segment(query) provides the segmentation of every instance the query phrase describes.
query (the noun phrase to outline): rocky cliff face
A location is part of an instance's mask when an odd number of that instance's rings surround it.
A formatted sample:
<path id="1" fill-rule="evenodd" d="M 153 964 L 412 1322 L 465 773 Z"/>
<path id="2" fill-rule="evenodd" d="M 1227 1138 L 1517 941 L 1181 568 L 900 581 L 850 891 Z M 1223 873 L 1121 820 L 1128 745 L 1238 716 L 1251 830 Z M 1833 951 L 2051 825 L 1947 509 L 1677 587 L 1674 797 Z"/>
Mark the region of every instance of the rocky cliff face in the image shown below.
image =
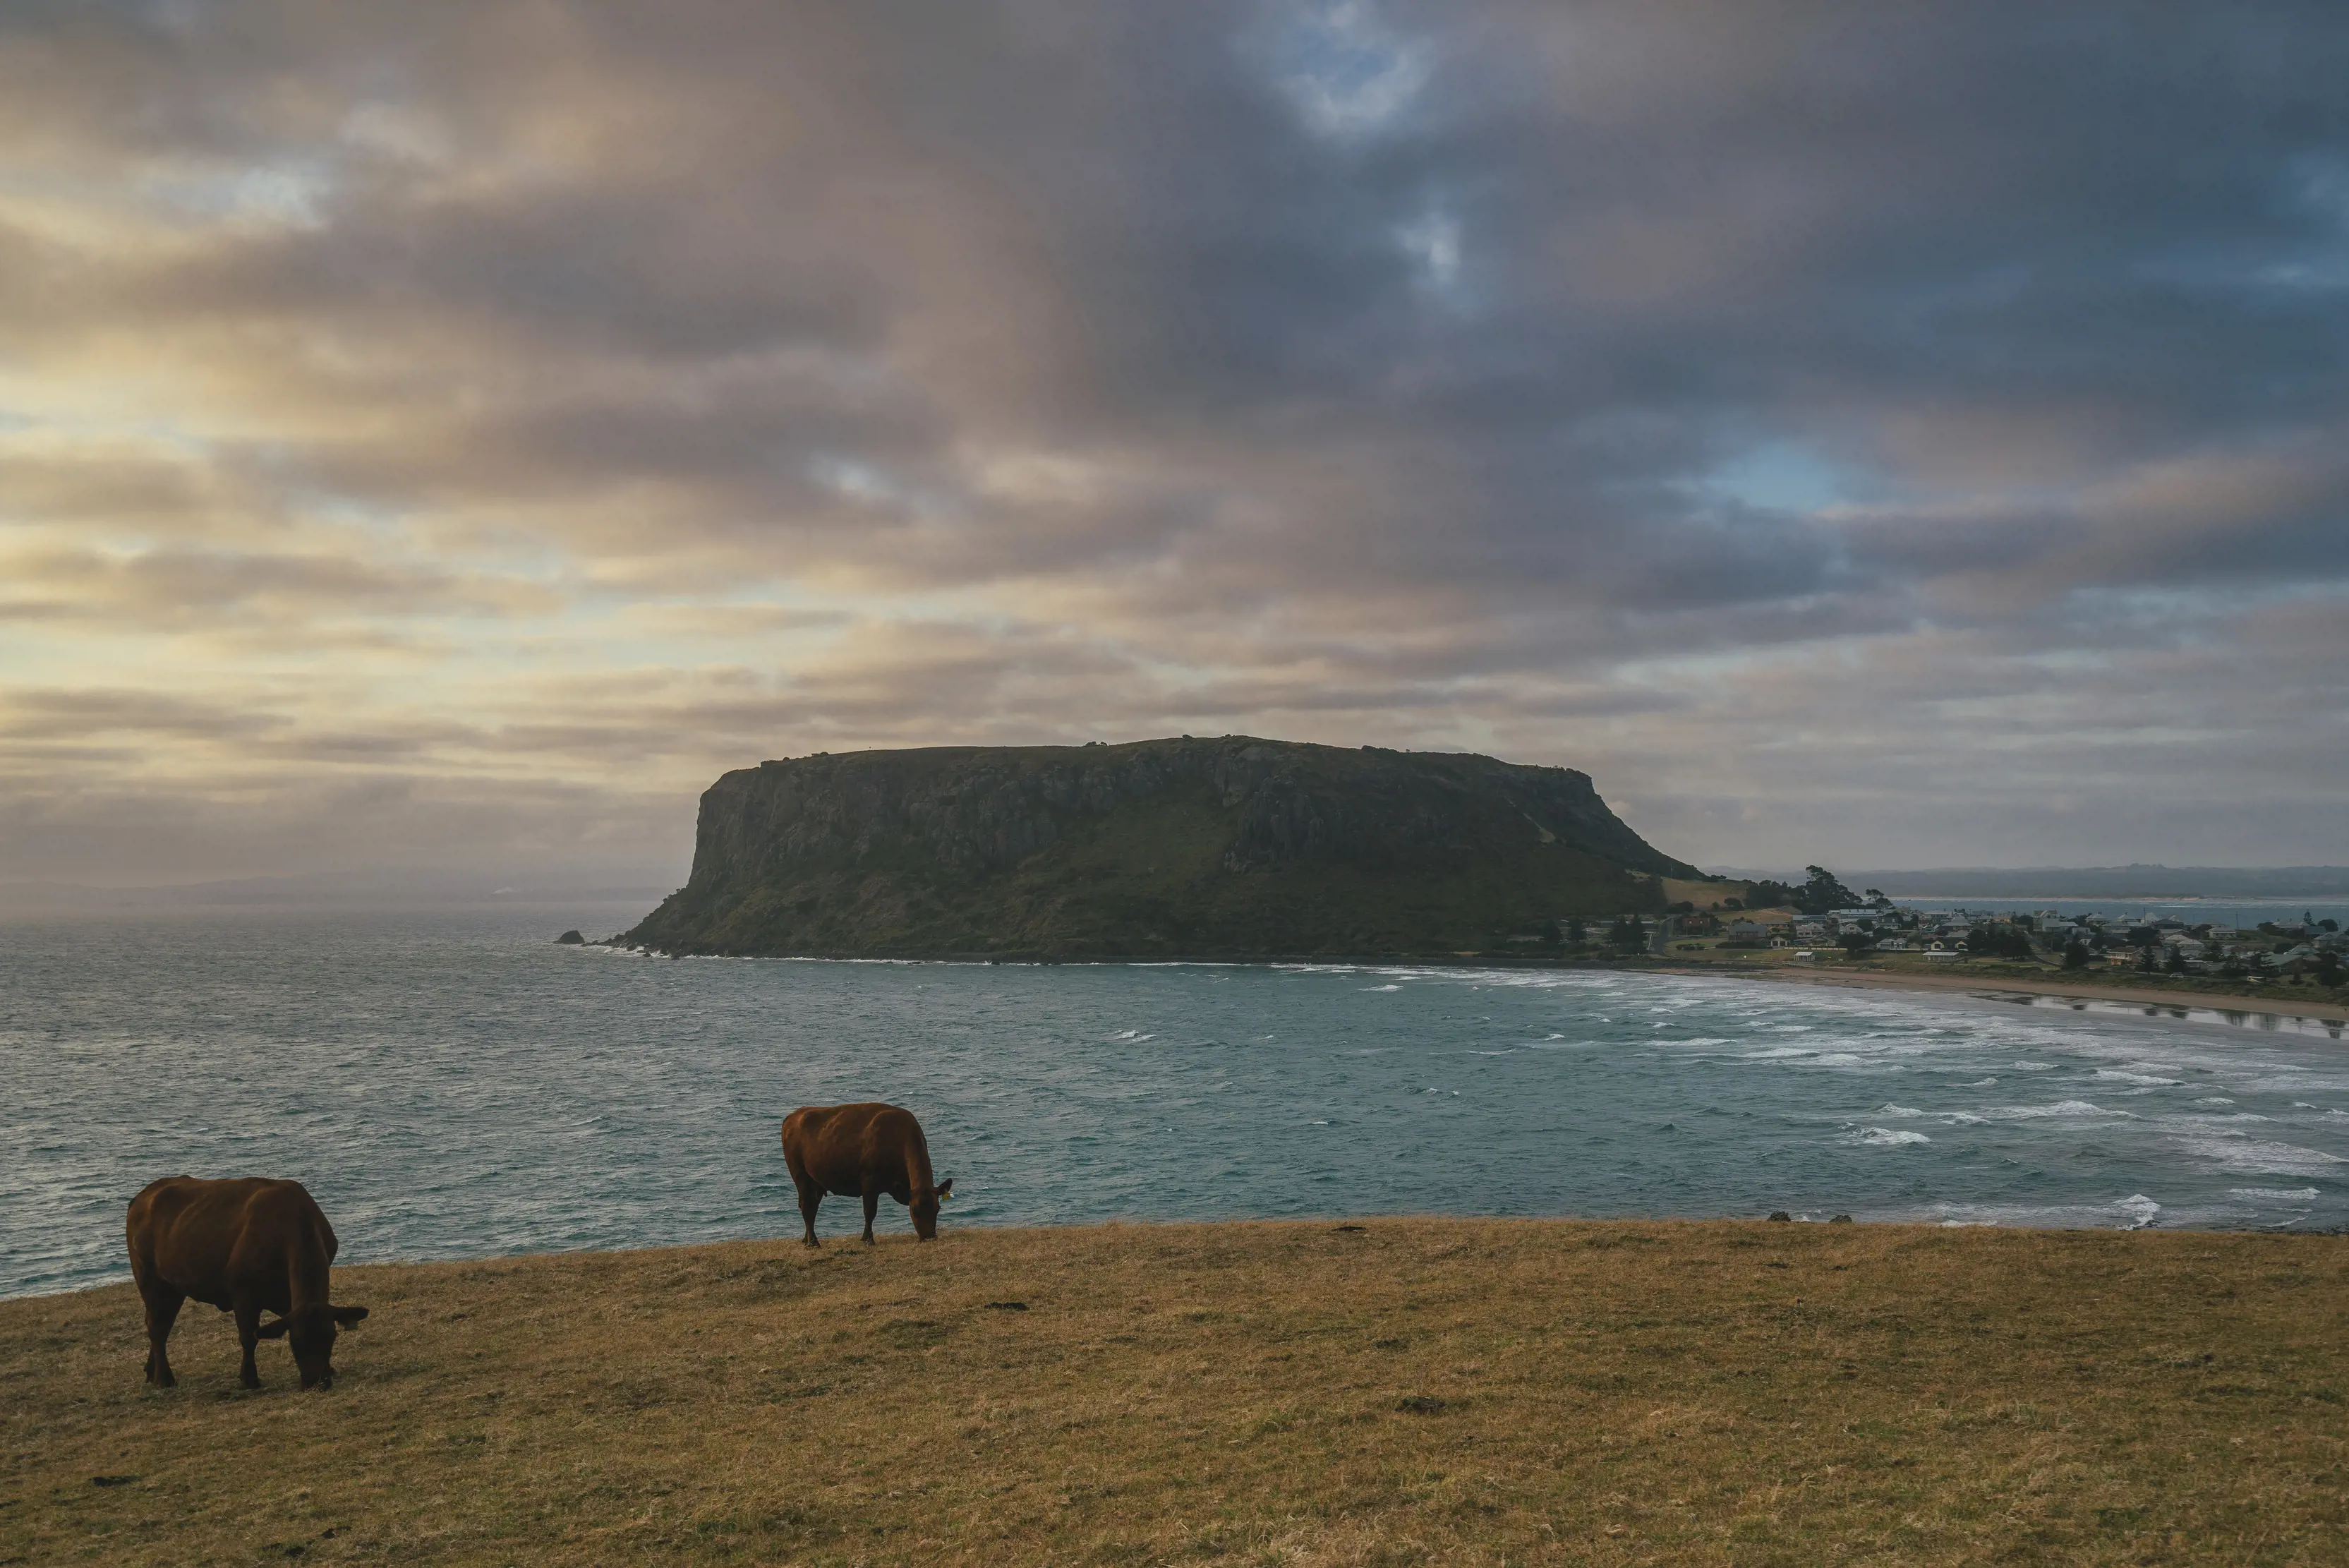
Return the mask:
<path id="1" fill-rule="evenodd" d="M 691 880 L 624 940 L 671 951 L 820 954 L 1101 956 L 1453 953 L 1538 934 L 1559 916 L 1660 908 L 1659 877 L 1697 874 L 1651 847 L 1609 811 L 1584 774 L 1466 755 L 1358 751 L 1230 737 L 1071 748 L 956 748 L 806 757 L 726 774 L 703 797 Z"/>

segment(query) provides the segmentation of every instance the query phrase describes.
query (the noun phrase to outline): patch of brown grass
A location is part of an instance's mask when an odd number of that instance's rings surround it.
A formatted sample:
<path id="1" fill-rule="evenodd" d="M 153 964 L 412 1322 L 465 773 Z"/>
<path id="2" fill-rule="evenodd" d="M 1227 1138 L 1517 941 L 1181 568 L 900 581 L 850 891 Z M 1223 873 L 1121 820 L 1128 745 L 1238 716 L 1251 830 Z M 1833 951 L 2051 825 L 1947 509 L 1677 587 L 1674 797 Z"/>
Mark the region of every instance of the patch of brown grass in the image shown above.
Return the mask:
<path id="1" fill-rule="evenodd" d="M 1413 1563 L 2339 1563 L 2349 1559 L 2349 1239 L 2305 1236 L 2008 1231 L 1837 1225 L 1370 1220 L 1360 1230 L 1314 1223 L 952 1231 L 936 1245 L 774 1242 L 337 1271 L 337 1293 L 376 1313 L 341 1345 L 332 1392 L 299 1395 L 282 1348 L 264 1347 L 263 1392 L 240 1392 L 228 1320 L 191 1307 L 174 1341 L 178 1391 L 144 1391 L 138 1303 L 127 1286 L 0 1304 L 0 1560 L 49 1562 Z"/>

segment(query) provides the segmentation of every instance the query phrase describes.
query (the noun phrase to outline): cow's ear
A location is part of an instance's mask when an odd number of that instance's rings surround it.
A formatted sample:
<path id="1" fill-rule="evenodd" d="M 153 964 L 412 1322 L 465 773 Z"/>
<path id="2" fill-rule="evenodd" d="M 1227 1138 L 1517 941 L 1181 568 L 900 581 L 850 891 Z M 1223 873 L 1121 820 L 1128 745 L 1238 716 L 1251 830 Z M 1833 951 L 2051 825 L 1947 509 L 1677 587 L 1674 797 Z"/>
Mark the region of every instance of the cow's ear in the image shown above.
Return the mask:
<path id="1" fill-rule="evenodd" d="M 950 1178 L 937 1185 L 936 1191 L 936 1198 L 943 1202 L 950 1197 L 954 1179 Z"/>
<path id="2" fill-rule="evenodd" d="M 342 1326 L 348 1327 L 369 1316 L 369 1309 L 363 1305 L 337 1305 L 330 1308 L 331 1314 L 336 1322 Z"/>
<path id="3" fill-rule="evenodd" d="M 259 1339 L 274 1339 L 285 1336 L 290 1328 L 290 1320 L 280 1317 L 273 1321 L 260 1324 L 255 1331 Z"/>

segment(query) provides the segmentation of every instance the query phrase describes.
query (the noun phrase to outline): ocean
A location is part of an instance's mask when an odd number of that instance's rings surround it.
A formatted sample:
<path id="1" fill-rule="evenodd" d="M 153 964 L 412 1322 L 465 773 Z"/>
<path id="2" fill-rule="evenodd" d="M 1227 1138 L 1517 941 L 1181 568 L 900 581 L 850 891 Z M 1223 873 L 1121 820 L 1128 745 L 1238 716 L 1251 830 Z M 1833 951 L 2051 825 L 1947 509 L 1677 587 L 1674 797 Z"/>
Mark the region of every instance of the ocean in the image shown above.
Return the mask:
<path id="1" fill-rule="evenodd" d="M 1385 1214 L 1804 1217 L 2023 1225 L 2327 1228 L 2349 1225 L 2349 1046 L 2332 1033 L 1977 1000 L 1623 972 L 1371 966 L 978 965 L 666 959 L 551 943 L 564 927 L 617 930 L 642 909 L 578 906 L 359 912 L 234 910 L 10 920 L 0 942 L 0 1296 L 60 1291 L 126 1277 L 120 1225 L 128 1199 L 156 1176 L 264 1174 L 304 1180 L 337 1226 L 347 1263 L 794 1235 L 800 1222 L 777 1141 L 780 1116 L 797 1105 L 884 1097 L 916 1109 L 954 1192 L 943 1225 Z M 854 1236 L 855 1202 L 829 1199 L 820 1226 L 829 1239 Z"/>
<path id="2" fill-rule="evenodd" d="M 2121 923 L 2142 919 L 2176 919 L 2190 926 L 2209 923 L 2228 928 L 2252 929 L 2261 922 L 2331 919 L 2349 927 L 2349 904 L 2336 898 L 2263 899 L 2193 898 L 2181 900 L 2089 898 L 1940 898 L 1901 897 L 1890 901 L 1906 910 L 1959 910 L 1992 914 L 2052 912 L 2073 919 L 2091 914 Z"/>

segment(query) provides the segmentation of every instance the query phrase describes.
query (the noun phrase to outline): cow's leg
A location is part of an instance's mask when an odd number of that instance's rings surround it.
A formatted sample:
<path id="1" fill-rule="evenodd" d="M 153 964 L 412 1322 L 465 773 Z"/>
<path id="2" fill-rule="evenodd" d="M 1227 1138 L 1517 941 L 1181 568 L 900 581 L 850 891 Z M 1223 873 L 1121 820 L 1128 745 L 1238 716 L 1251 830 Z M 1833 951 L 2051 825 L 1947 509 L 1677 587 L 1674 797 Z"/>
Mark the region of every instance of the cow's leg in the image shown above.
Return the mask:
<path id="1" fill-rule="evenodd" d="M 874 1226 L 878 1208 L 880 1194 L 877 1189 L 868 1185 L 864 1189 L 862 1196 L 864 1218 L 863 1241 L 869 1246 L 874 1244 Z"/>
<path id="2" fill-rule="evenodd" d="M 803 1245 L 819 1248 L 820 1244 L 815 1229 L 816 1218 L 823 1195 L 821 1188 L 810 1182 L 797 1183 L 800 1210 L 803 1218 Z"/>
<path id="3" fill-rule="evenodd" d="M 141 1290 L 150 1349 L 145 1369 L 146 1382 L 164 1389 L 175 1386 L 176 1379 L 168 1361 L 167 1342 L 185 1297 L 182 1293 L 159 1282 L 147 1282 Z"/>
<path id="4" fill-rule="evenodd" d="M 234 1304 L 233 1310 L 242 1353 L 240 1382 L 247 1389 L 258 1389 L 261 1386 L 255 1361 L 255 1354 L 262 1307 L 258 1302 L 240 1297 Z"/>

